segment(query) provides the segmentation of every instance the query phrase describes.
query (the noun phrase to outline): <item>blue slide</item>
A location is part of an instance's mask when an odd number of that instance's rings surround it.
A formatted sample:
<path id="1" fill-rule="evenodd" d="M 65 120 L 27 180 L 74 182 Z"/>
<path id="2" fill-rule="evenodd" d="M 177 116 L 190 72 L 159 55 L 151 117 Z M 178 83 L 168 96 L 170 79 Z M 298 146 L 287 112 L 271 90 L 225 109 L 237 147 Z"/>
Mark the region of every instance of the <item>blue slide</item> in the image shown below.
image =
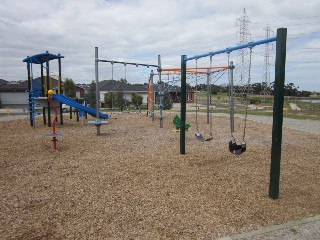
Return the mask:
<path id="1" fill-rule="evenodd" d="M 68 105 L 76 108 L 91 115 L 91 116 L 96 117 L 96 110 L 92 108 L 87 107 L 78 103 L 67 97 L 62 94 L 53 94 L 52 97 L 52 99 L 57 100 L 57 101 Z M 104 119 L 108 119 L 108 115 L 100 112 L 99 115 L 100 118 Z"/>

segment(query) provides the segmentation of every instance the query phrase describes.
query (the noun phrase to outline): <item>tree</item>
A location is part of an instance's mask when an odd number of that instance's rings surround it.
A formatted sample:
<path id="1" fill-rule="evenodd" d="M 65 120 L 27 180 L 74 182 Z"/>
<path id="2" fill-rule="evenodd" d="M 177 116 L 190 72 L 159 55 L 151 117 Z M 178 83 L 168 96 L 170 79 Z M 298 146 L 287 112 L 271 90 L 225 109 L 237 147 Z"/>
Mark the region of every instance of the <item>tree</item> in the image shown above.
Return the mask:
<path id="1" fill-rule="evenodd" d="M 87 95 L 87 101 L 90 106 L 90 107 L 95 108 L 96 106 L 96 84 L 93 80 L 92 82 L 89 86 L 88 92 Z"/>
<path id="2" fill-rule="evenodd" d="M 118 91 L 117 93 L 116 91 L 115 98 L 115 104 L 118 108 L 119 106 L 120 111 L 123 111 L 125 104 L 124 94 L 123 91 Z"/>
<path id="3" fill-rule="evenodd" d="M 302 97 L 308 97 L 312 94 L 311 91 L 307 91 L 303 90 L 301 91 L 299 91 L 297 95 L 297 96 Z"/>
<path id="4" fill-rule="evenodd" d="M 256 95 L 260 94 L 262 86 L 261 83 L 253 83 L 252 85 L 251 83 L 251 88 L 253 92 L 253 94 L 257 94 Z"/>
<path id="5" fill-rule="evenodd" d="M 109 93 L 105 93 L 104 97 L 104 101 L 105 105 L 107 108 L 112 108 L 113 110 L 114 106 L 113 92 L 107 92 Z"/>
<path id="6" fill-rule="evenodd" d="M 71 98 L 75 98 L 76 96 L 76 86 L 74 82 L 71 78 L 65 78 L 63 86 L 64 95 Z"/>
<path id="7" fill-rule="evenodd" d="M 284 88 L 284 95 L 287 96 L 296 96 L 298 92 L 298 88 L 300 87 L 294 87 L 296 86 L 292 83 L 289 83 L 285 85 Z"/>
<path id="8" fill-rule="evenodd" d="M 171 98 L 170 93 L 168 93 L 168 92 L 164 94 L 163 99 L 163 104 L 164 108 L 163 109 L 167 110 L 172 108 L 173 104 L 173 102 Z"/>
<path id="9" fill-rule="evenodd" d="M 132 93 L 131 102 L 132 100 L 132 103 L 136 106 L 137 110 L 142 103 L 143 101 L 143 98 L 140 94 L 136 93 Z"/>
<path id="10" fill-rule="evenodd" d="M 211 90 L 211 94 L 216 95 L 217 95 L 220 90 L 220 87 L 217 85 L 212 84 L 210 88 Z"/>

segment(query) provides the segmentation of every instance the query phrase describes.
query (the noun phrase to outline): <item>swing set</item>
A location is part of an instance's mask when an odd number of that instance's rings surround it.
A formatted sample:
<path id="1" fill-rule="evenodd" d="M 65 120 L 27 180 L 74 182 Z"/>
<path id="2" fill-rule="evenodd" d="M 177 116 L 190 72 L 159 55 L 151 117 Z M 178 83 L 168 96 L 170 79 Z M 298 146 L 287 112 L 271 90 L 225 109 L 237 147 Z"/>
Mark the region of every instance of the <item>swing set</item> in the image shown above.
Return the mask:
<path id="1" fill-rule="evenodd" d="M 276 41 L 276 51 L 275 76 L 273 118 L 272 135 L 271 158 L 270 172 L 269 193 L 269 197 L 276 200 L 279 196 L 280 169 L 281 155 L 282 132 L 283 114 L 284 92 L 285 72 L 286 46 L 287 28 L 279 28 L 277 31 L 277 36 L 270 38 L 224 49 L 187 58 L 186 54 L 181 56 L 181 117 L 180 140 L 180 154 L 186 154 L 186 149 L 185 144 L 186 138 L 185 134 L 186 112 L 186 84 L 187 62 L 193 60 L 197 60 L 201 58 L 208 57 L 212 58 L 215 55 L 225 53 L 229 54 L 234 51 L 246 48 L 252 49 L 255 46 Z M 236 154 L 240 154 L 246 151 L 246 144 L 243 138 L 243 143 L 238 145 L 233 138 L 229 143 L 229 150 Z M 232 125 L 231 123 L 231 136 L 233 136 Z M 247 109 L 246 107 L 245 119 L 246 121 Z M 245 125 L 243 137 L 245 134 L 246 127 Z M 233 97 L 233 92 L 231 92 L 230 97 Z M 230 103 L 232 104 L 233 99 L 230 99 Z M 233 69 L 232 64 L 230 69 Z"/>
<path id="2" fill-rule="evenodd" d="M 212 59 L 210 59 L 210 66 L 204 67 L 198 67 L 197 62 L 196 63 L 196 67 L 187 68 L 185 73 L 189 75 L 187 76 L 195 76 L 195 82 L 197 87 L 198 83 L 198 75 L 206 75 L 207 77 L 207 124 L 210 124 L 210 131 L 209 135 L 211 135 L 207 138 L 204 138 L 202 134 L 201 134 L 199 130 L 198 117 L 198 99 L 199 98 L 195 97 L 196 107 L 195 105 L 196 111 L 196 134 L 195 134 L 198 140 L 202 142 L 207 141 L 209 141 L 213 140 L 212 127 L 212 109 L 210 109 L 211 103 L 211 87 L 213 75 L 214 74 L 222 73 L 220 75 L 216 75 L 217 78 L 214 83 L 220 79 L 228 68 L 230 67 L 226 66 L 212 66 Z M 173 75 L 181 75 L 181 68 L 162 68 L 161 74 L 162 76 L 167 75 L 169 79 L 169 74 Z M 174 121 L 174 125 L 177 127 L 177 123 L 181 124 L 180 123 L 180 119 L 179 121 Z M 190 127 L 189 124 L 184 125 L 189 127 Z M 153 74 L 156 75 L 158 74 Z"/>
<path id="3" fill-rule="evenodd" d="M 98 87 L 99 77 L 99 62 L 104 62 L 111 63 L 112 67 L 112 80 L 113 78 L 113 68 L 114 64 L 120 64 L 124 65 L 125 69 L 125 80 L 126 78 L 126 73 L 127 75 L 126 66 L 129 65 L 133 65 L 137 67 L 142 66 L 147 68 L 152 67 L 156 68 L 159 73 L 159 82 L 157 83 L 161 83 L 161 62 L 160 55 L 158 55 L 158 64 L 152 64 L 138 63 L 128 62 L 109 60 L 99 59 L 98 54 L 98 47 L 95 47 L 95 69 L 96 89 L 96 110 L 98 113 L 100 101 L 99 100 L 99 91 Z M 94 124 L 97 128 L 97 135 L 100 135 L 100 127 L 102 123 L 98 115 L 95 121 L 91 122 L 91 124 Z M 162 109 L 160 109 L 160 118 L 159 116 L 160 122 L 160 128 L 164 127 L 163 126 Z"/>
<path id="4" fill-rule="evenodd" d="M 211 141 L 213 140 L 213 134 L 212 127 L 213 121 L 212 110 L 211 89 L 213 73 L 217 73 L 222 72 L 217 78 L 215 82 L 221 78 L 225 72 L 229 67 L 222 66 L 218 67 L 213 67 L 212 64 L 212 56 L 210 56 L 210 65 L 206 72 L 197 71 L 200 69 L 204 69 L 202 67 L 198 67 L 198 59 L 196 59 L 195 75 L 197 76 L 195 77 L 196 93 L 195 99 L 196 105 L 196 114 L 195 112 L 196 118 L 196 131 L 195 135 L 196 137 L 200 142 Z M 198 75 L 203 73 L 207 75 L 207 123 L 210 126 L 209 137 L 205 138 L 199 131 L 198 116 L 199 107 L 198 106 L 198 93 L 197 95 L 198 89 Z M 217 69 L 215 70 L 210 70 L 212 69 Z"/>

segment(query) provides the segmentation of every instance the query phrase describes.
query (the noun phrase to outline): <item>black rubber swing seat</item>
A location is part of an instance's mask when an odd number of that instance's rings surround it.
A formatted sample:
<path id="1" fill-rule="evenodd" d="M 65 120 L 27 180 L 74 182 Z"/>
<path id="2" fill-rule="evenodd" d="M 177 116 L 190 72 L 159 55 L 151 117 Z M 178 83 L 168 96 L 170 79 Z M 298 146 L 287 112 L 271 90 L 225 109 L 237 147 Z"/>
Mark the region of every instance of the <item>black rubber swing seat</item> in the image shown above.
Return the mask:
<path id="1" fill-rule="evenodd" d="M 196 137 L 199 141 L 204 142 L 205 140 L 205 139 L 202 135 L 201 133 L 197 132 L 195 135 Z"/>
<path id="2" fill-rule="evenodd" d="M 229 151 L 234 154 L 237 155 L 239 155 L 246 151 L 246 145 L 247 144 L 243 143 L 239 145 L 238 145 L 234 139 L 233 139 L 229 141 Z"/>
<path id="3" fill-rule="evenodd" d="M 205 139 L 205 141 L 212 141 L 213 139 L 213 137 L 211 135 L 210 137 Z"/>

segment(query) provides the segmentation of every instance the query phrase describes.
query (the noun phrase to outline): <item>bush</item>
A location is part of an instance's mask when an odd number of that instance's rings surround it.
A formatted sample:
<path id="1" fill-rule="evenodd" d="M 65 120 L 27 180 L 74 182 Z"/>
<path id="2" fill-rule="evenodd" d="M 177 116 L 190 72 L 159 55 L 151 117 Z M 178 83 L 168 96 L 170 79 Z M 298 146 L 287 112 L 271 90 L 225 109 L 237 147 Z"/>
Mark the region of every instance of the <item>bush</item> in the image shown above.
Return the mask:
<path id="1" fill-rule="evenodd" d="M 259 97 L 249 97 L 249 103 L 252 104 L 258 105 L 261 104 L 261 98 Z"/>

